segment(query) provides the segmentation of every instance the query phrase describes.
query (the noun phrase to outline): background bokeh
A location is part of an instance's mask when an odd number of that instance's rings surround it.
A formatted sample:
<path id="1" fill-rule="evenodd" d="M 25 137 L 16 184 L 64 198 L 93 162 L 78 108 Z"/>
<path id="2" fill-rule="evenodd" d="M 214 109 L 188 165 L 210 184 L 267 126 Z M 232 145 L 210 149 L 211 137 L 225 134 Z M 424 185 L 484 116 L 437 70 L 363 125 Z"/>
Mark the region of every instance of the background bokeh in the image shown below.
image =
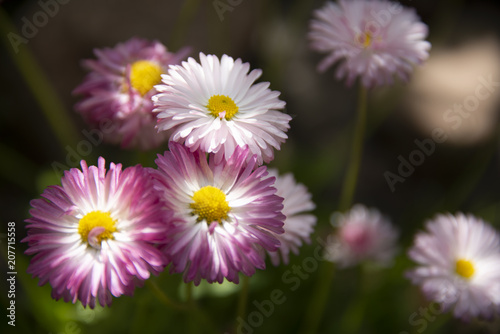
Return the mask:
<path id="1" fill-rule="evenodd" d="M 1 2 L 0 89 L 0 222 L 1 272 L 5 271 L 7 221 L 16 221 L 17 255 L 16 328 L 8 327 L 4 315 L 0 323 L 1 333 L 177 333 L 209 331 L 197 315 L 165 307 L 148 288 L 137 289 L 134 297 L 116 297 L 110 309 L 85 310 L 80 306 L 50 299 L 50 286 L 37 287 L 37 281 L 25 273 L 29 258 L 23 254 L 24 220 L 28 217 L 29 201 L 39 195 L 47 185 L 59 183 L 59 177 L 52 167 L 54 161 L 65 165 L 69 150 L 76 150 L 86 125 L 72 107 L 78 99 L 70 93 L 86 75 L 79 61 L 93 57 L 93 48 L 110 47 L 133 36 L 160 40 L 173 52 L 188 45 L 196 59 L 199 52 L 231 55 L 264 70 L 261 80 L 271 82 L 271 89 L 282 91 L 281 98 L 287 102 L 286 112 L 293 116 L 289 138 L 271 164 L 282 172 L 293 172 L 297 180 L 307 185 L 317 205 L 318 224 L 311 244 L 302 248 L 300 256 L 293 256 L 290 265 L 259 271 L 251 280 L 248 313 L 258 310 L 256 305 L 269 298 L 274 288 L 283 291 L 286 300 L 265 317 L 261 325 L 243 333 L 296 333 L 320 272 L 313 270 L 300 278 L 298 287 L 282 277 L 300 277 L 292 269 L 302 265 L 319 245 L 316 239 L 331 232 L 330 216 L 337 208 L 351 141 L 357 90 L 335 80 L 332 69 L 321 75 L 315 68 L 321 57 L 308 49 L 307 32 L 313 10 L 322 6 L 324 1 L 221 0 L 233 9 L 219 16 L 212 0 L 163 1 L 159 0 L 133 1 L 66 0 L 17 54 L 7 38 L 9 32 L 20 34 L 24 24 L 43 9 L 38 1 L 6 0 Z M 412 82 L 372 91 L 370 95 L 367 135 L 355 202 L 377 208 L 391 219 L 401 232 L 400 252 L 393 267 L 387 270 L 365 267 L 337 271 L 320 333 L 500 333 L 500 323 L 475 321 L 466 325 L 445 314 L 427 318 L 419 312 L 430 304 L 402 275 L 413 265 L 405 255 L 415 233 L 438 212 L 465 212 L 477 215 L 500 228 L 500 149 L 498 120 L 500 87 L 454 130 L 442 121 L 444 112 L 473 93 L 480 76 L 500 79 L 500 5 L 495 0 L 414 0 L 401 3 L 415 8 L 430 30 L 429 39 L 433 45 L 428 63 L 415 71 Z M 229 283 L 221 285 L 203 284 L 194 290 L 195 300 L 220 333 L 230 332 L 235 316 L 239 286 Z M 417 147 L 414 141 L 428 138 L 435 127 L 445 128 L 450 138 L 437 146 L 434 153 L 392 192 L 383 175 L 388 171 L 397 173 L 400 155 L 407 159 Z M 80 157 L 95 165 L 98 155 L 127 167 L 139 163 L 137 152 L 102 143 Z M 181 276 L 164 273 L 152 279 L 174 300 L 185 298 Z M 153 167 L 154 156 L 165 148 L 139 155 L 140 161 Z M 8 301 L 6 280 L 0 281 L 0 300 L 4 311 Z"/>

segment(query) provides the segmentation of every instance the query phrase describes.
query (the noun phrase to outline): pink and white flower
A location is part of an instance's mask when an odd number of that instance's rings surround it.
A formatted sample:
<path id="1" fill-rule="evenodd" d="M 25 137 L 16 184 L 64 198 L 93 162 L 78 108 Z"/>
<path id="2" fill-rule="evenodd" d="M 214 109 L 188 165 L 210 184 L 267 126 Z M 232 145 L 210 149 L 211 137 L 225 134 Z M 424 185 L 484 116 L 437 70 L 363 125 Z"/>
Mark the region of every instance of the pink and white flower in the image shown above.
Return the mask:
<path id="1" fill-rule="evenodd" d="M 156 245 L 165 243 L 168 214 L 163 213 L 158 194 L 151 190 L 153 182 L 149 172 L 140 166 L 130 167 L 122 171 L 121 164 L 116 165 L 112 163 L 106 173 L 104 158 L 99 158 L 98 166 L 87 167 L 85 161 L 80 162 L 82 170 L 74 168 L 66 172 L 61 181 L 62 186 L 49 186 L 42 194 L 43 199 L 36 199 L 31 202 L 31 218 L 27 219 L 27 237 L 21 241 L 29 243 L 26 254 L 33 256 L 27 272 L 40 279 L 39 285 L 49 283 L 52 287 L 52 297 L 57 300 L 61 298 L 74 303 L 78 300 L 85 306 L 95 307 L 97 299 L 101 306 L 111 305 L 113 296 L 117 297 L 123 294 L 132 295 L 135 287 L 150 277 L 150 273 L 157 274 L 163 270 L 166 265 L 166 258 Z"/>
<path id="2" fill-rule="evenodd" d="M 267 251 L 274 266 L 278 266 L 280 262 L 280 254 L 284 264 L 289 264 L 289 253 L 298 254 L 299 248 L 303 242 L 310 243 L 310 236 L 313 232 L 313 228 L 317 221 L 317 217 L 307 212 L 315 209 L 315 205 L 312 201 L 311 196 L 305 185 L 296 182 L 292 174 L 290 173 L 279 176 L 277 170 L 271 169 L 268 174 L 276 178 L 275 186 L 277 190 L 277 195 L 283 198 L 283 208 L 282 212 L 286 217 L 284 224 L 284 233 L 276 236 L 281 244 L 279 250 L 275 251 Z"/>
<path id="3" fill-rule="evenodd" d="M 255 69 L 248 73 L 251 65 L 225 55 L 219 60 L 216 56 L 200 53 L 200 64 L 192 58 L 178 66 L 170 66 L 168 74 L 161 77 L 164 84 L 155 87 L 160 93 L 152 97 L 156 107 L 154 111 L 158 113 L 158 129 L 161 131 L 172 130 L 170 140 L 185 144 L 191 151 L 200 150 L 209 153 L 214 153 L 217 161 L 230 158 L 237 147 L 248 147 L 252 155 L 257 155 L 258 163 L 269 162 L 274 158 L 274 149 L 280 149 L 280 145 L 287 139 L 286 132 L 289 127 L 290 116 L 279 111 L 286 103 L 278 99 L 279 92 L 270 90 L 268 82 L 253 84 L 262 74 L 261 70 Z"/>
<path id="4" fill-rule="evenodd" d="M 156 190 L 162 191 L 166 212 L 173 212 L 176 219 L 169 228 L 167 244 L 164 249 L 172 263 L 170 268 L 172 272 L 183 272 L 185 282 L 193 281 L 197 286 L 203 278 L 211 283 L 216 282 L 222 283 L 225 277 L 228 281 L 238 282 L 239 271 L 248 276 L 254 275 L 256 269 L 265 269 L 265 263 L 260 253 L 260 247 L 269 251 L 276 251 L 281 244 L 275 235 L 283 233 L 283 222 L 285 218 L 281 212 L 283 199 L 277 196 L 273 177 L 268 177 L 267 169 L 263 166 L 255 169 L 257 157 L 248 158 L 249 150 L 237 147 L 233 155 L 228 160 L 216 161 L 214 155 L 210 155 L 208 161 L 204 152 L 200 150 L 193 152 L 181 144 L 170 142 L 170 151 L 157 157 L 158 170 L 154 173 Z"/>
<path id="5" fill-rule="evenodd" d="M 368 261 L 376 263 L 383 266 L 390 264 L 397 250 L 396 244 L 398 237 L 398 233 L 388 219 L 381 215 L 379 211 L 375 209 L 369 209 L 362 205 L 358 204 L 345 214 L 338 213 L 332 216 L 332 225 L 337 228 L 336 233 L 329 238 L 326 248 L 325 255 L 326 259 L 336 263 L 341 267 L 347 267 L 352 266 L 364 261 Z"/>
<path id="6" fill-rule="evenodd" d="M 409 251 L 409 257 L 420 265 L 406 274 L 412 282 L 421 286 L 423 292 L 427 298 L 441 304 L 443 312 L 452 309 L 454 316 L 466 320 L 479 317 L 489 319 L 500 313 L 500 237 L 498 232 L 482 220 L 471 215 L 466 215 L 459 213 L 454 216 L 450 214 L 441 214 L 426 223 L 426 231 L 417 233 L 412 247 Z"/>
<path id="7" fill-rule="evenodd" d="M 398 3 L 385 0 L 339 0 L 338 3 L 328 2 L 321 8 L 314 12 L 314 18 L 311 22 L 309 35 L 312 49 L 322 53 L 328 53 L 327 57 L 319 63 L 318 69 L 322 72 L 335 63 L 339 63 L 336 73 L 338 79 L 346 78 L 349 86 L 355 81 L 356 77 L 360 77 L 362 84 L 367 87 L 387 85 L 393 83 L 393 77 L 397 76 L 403 80 L 407 81 L 414 65 L 420 64 L 428 58 L 428 52 L 431 46 L 425 39 L 428 33 L 428 27 L 421 22 L 413 9 L 404 7 Z"/>
<path id="8" fill-rule="evenodd" d="M 75 108 L 91 126 L 100 130 L 106 142 L 121 143 L 122 147 L 146 150 L 157 147 L 167 140 L 167 135 L 156 131 L 156 115 L 152 113 L 153 107 L 151 96 L 157 92 L 153 86 L 161 82 L 161 74 L 166 72 L 169 65 L 179 63 L 188 53 L 186 48 L 176 54 L 170 52 L 159 42 L 133 38 L 126 42 L 118 44 L 113 48 L 94 49 L 97 59 L 90 59 L 83 62 L 84 67 L 90 71 L 82 83 L 73 92 L 83 96 L 82 100 L 76 104 Z"/>

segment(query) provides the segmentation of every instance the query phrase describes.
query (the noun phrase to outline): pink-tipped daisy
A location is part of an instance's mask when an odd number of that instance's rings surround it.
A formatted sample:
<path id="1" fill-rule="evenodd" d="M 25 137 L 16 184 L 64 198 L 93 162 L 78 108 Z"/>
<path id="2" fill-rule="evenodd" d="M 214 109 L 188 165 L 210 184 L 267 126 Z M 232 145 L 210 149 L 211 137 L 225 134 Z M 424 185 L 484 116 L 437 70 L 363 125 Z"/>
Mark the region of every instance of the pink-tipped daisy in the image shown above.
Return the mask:
<path id="1" fill-rule="evenodd" d="M 379 86 L 393 83 L 393 77 L 397 76 L 403 80 L 407 81 L 414 65 L 420 64 L 428 58 L 428 52 L 431 46 L 429 42 L 425 41 L 428 31 L 427 26 L 421 22 L 413 9 L 407 8 L 398 3 L 382 0 L 339 0 L 338 3 L 328 2 L 320 9 L 314 11 L 314 18 L 311 22 L 309 37 L 312 42 L 311 47 L 316 51 L 329 54 L 318 66 L 319 71 L 324 71 L 333 64 L 339 62 L 336 74 L 338 79 L 346 78 L 348 86 L 352 84 L 356 77 L 360 77 L 362 84 L 367 87 Z"/>
<path id="2" fill-rule="evenodd" d="M 167 135 L 156 130 L 156 115 L 152 113 L 153 107 L 151 96 L 156 93 L 154 86 L 161 82 L 161 74 L 166 72 L 169 65 L 178 63 L 189 53 L 185 49 L 176 54 L 169 52 L 162 43 L 137 38 L 133 38 L 123 43 L 117 44 L 114 48 L 94 49 L 97 59 L 84 60 L 83 64 L 86 69 L 90 71 L 82 83 L 74 90 L 74 94 L 78 94 L 83 96 L 82 100 L 76 104 L 75 108 L 91 126 L 100 130 L 105 140 L 114 143 L 121 143 L 122 147 L 146 150 L 157 147 L 167 140 Z"/>
<path id="3" fill-rule="evenodd" d="M 157 157 L 158 170 L 153 174 L 156 182 L 155 188 L 163 193 L 163 198 L 166 203 L 166 212 L 173 212 L 176 219 L 169 228 L 168 235 L 169 239 L 164 249 L 172 263 L 171 272 L 184 272 L 185 282 L 193 281 L 197 286 L 203 278 L 211 283 L 216 282 L 222 283 L 225 277 L 228 281 L 238 282 L 239 271 L 248 276 L 253 275 L 256 268 L 265 269 L 265 263 L 260 253 L 261 247 L 269 251 L 276 251 L 280 244 L 275 235 L 283 233 L 283 222 L 285 218 L 281 212 L 283 199 L 275 195 L 274 178 L 269 176 L 265 166 L 256 168 L 256 155 L 248 159 L 249 150 L 237 147 L 234 154 L 226 161 L 215 162 L 214 155 L 210 155 L 208 161 L 205 153 L 201 151 L 190 152 L 188 148 L 177 143 L 170 142 L 170 151 Z"/>
<path id="4" fill-rule="evenodd" d="M 418 233 L 415 238 L 413 247 L 409 250 L 409 257 L 421 266 L 407 273 L 408 278 L 415 284 L 420 285 L 426 297 L 440 304 L 444 312 L 453 308 L 453 316 L 467 320 L 479 317 L 489 319 L 499 314 L 500 298 L 500 237 L 497 231 L 480 219 L 473 216 L 459 213 L 454 216 L 450 214 L 439 215 L 426 223 L 427 231 Z"/>
<path id="5" fill-rule="evenodd" d="M 337 228 L 336 233 L 329 238 L 325 254 L 326 259 L 336 263 L 341 267 L 347 267 L 352 266 L 364 261 L 372 262 L 384 266 L 390 264 L 397 250 L 396 244 L 398 237 L 398 233 L 389 220 L 382 215 L 377 209 L 369 209 L 362 205 L 358 204 L 345 214 L 341 214 L 337 213 L 332 216 L 332 225 Z"/>
<path id="6" fill-rule="evenodd" d="M 94 166 L 87 167 L 85 161 L 81 162 L 82 171 L 75 168 L 66 172 L 61 181 L 62 186 L 49 186 L 42 195 L 43 199 L 36 199 L 31 202 L 31 218 L 27 219 L 28 236 L 23 241 L 29 244 L 26 254 L 33 256 L 27 272 L 40 279 L 39 285 L 49 283 L 52 287 L 52 298 L 75 302 L 79 300 L 85 306 L 95 307 L 97 298 L 100 306 L 111 305 L 112 295 L 117 297 L 123 294 L 132 295 L 134 287 L 150 277 L 150 273 L 157 274 L 163 270 L 167 259 L 155 244 L 164 244 L 166 237 L 167 215 L 163 212 L 159 197 L 156 192 L 152 191 L 153 183 L 150 173 L 140 166 L 130 167 L 122 171 L 121 166 L 112 163 L 106 173 L 104 158 L 99 158 L 98 167 Z"/>
<path id="7" fill-rule="evenodd" d="M 225 55 L 219 60 L 216 56 L 200 53 L 200 64 L 192 58 L 178 66 L 170 66 L 168 74 L 161 77 L 164 84 L 155 86 L 160 93 L 152 97 L 156 107 L 153 111 L 158 112 L 158 130 L 172 130 L 171 140 L 183 143 L 193 151 L 200 149 L 204 152 L 215 154 L 217 161 L 231 157 L 236 148 L 248 146 L 252 155 L 257 155 L 259 164 L 271 161 L 274 157 L 274 149 L 279 149 L 287 137 L 285 133 L 289 127 L 290 116 L 280 111 L 286 103 L 278 99 L 279 92 L 270 90 L 268 82 L 253 84 L 263 72 L 257 68 L 248 73 L 251 65 Z"/>
<path id="8" fill-rule="evenodd" d="M 310 243 L 310 236 L 313 232 L 313 228 L 316 223 L 317 219 L 313 214 L 306 213 L 316 208 L 311 199 L 311 195 L 303 184 L 297 183 L 291 173 L 279 176 L 277 170 L 271 169 L 268 174 L 276 178 L 275 185 L 277 191 L 277 195 L 284 198 L 282 212 L 286 217 L 284 224 L 284 233 L 276 236 L 281 244 L 278 251 L 267 252 L 274 266 L 280 265 L 280 253 L 284 264 L 289 264 L 289 252 L 297 254 L 302 242 Z"/>

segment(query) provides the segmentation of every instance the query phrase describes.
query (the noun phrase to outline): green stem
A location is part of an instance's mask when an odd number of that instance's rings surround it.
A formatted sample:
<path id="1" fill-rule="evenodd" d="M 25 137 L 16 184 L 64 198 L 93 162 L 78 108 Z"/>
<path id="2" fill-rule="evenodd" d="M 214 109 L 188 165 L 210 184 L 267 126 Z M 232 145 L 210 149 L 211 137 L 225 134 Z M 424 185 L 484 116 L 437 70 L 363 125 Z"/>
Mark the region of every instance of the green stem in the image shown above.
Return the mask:
<path id="1" fill-rule="evenodd" d="M 305 318 L 301 329 L 298 333 L 307 334 L 316 334 L 328 300 L 330 290 L 334 276 L 335 271 L 335 267 L 332 262 L 324 261 L 321 265 L 319 272 L 319 281 L 313 293 L 309 307 L 307 309 Z"/>
<path id="2" fill-rule="evenodd" d="M 193 282 L 186 283 L 186 298 L 189 309 L 189 310 L 186 314 L 186 321 L 188 332 L 188 333 L 192 334 L 196 334 L 198 331 L 198 319 L 196 319 L 199 315 L 198 310 L 193 298 L 193 284 Z M 195 321 L 191 321 L 193 316 L 196 316 Z"/>
<path id="3" fill-rule="evenodd" d="M 360 83 L 359 97 L 357 112 L 357 118 L 355 128 L 354 139 L 352 143 L 351 158 L 347 170 L 347 175 L 344 181 L 339 208 L 339 211 L 343 212 L 351 207 L 357 183 L 358 176 L 362 157 L 364 136 L 366 125 L 367 94 L 367 89 Z"/>
<path id="4" fill-rule="evenodd" d="M 5 47 L 9 52 L 14 63 L 22 75 L 28 87 L 41 107 L 42 111 L 60 143 L 63 150 L 68 145 L 72 147 L 76 146 L 77 140 L 77 130 L 59 98 L 55 90 L 29 50 L 23 43 L 15 44 L 10 44 L 8 36 L 14 36 L 21 37 L 5 12 L 0 6 L 0 29 L 1 39 Z"/>
<path id="5" fill-rule="evenodd" d="M 175 302 L 170 299 L 161 289 L 157 284 L 150 279 L 146 280 L 145 284 L 152 290 L 157 298 L 167 306 L 171 308 L 184 311 L 188 310 L 188 307 L 184 305 Z"/>
<path id="6" fill-rule="evenodd" d="M 358 266 L 357 274 L 358 286 L 355 293 L 340 322 L 340 332 L 346 334 L 357 333 L 361 332 L 360 328 L 363 323 L 363 319 L 368 305 L 368 302 L 371 298 L 374 292 L 380 287 L 379 282 L 385 281 L 377 276 L 383 275 L 385 271 L 369 271 L 366 265 L 362 264 Z"/>
<path id="7" fill-rule="evenodd" d="M 196 318 L 196 321 L 190 321 L 188 325 L 190 330 L 195 333 L 199 331 L 197 326 L 200 321 L 205 327 L 207 333 L 218 333 L 218 330 L 209 317 L 207 317 L 203 311 L 199 309 L 194 301 L 192 291 L 192 282 L 186 284 L 186 294 L 187 300 L 186 304 L 182 304 L 172 301 L 161 289 L 156 283 L 150 279 L 146 281 L 146 285 L 152 290 L 157 298 L 167 306 L 176 310 L 185 312 L 189 316 L 193 314 Z"/>
<path id="8" fill-rule="evenodd" d="M 347 175 L 342 190 L 339 208 L 341 212 L 346 211 L 352 205 L 352 201 L 356 187 L 359 172 L 363 149 L 363 145 L 366 122 L 367 96 L 367 90 L 360 82 L 359 98 L 357 110 L 357 118 L 355 127 L 354 138 L 352 145 L 351 158 L 347 170 Z M 328 300 L 330 290 L 334 276 L 335 266 L 328 261 L 324 261 L 321 266 L 319 276 L 319 281 L 313 293 L 309 307 L 300 333 L 307 334 L 317 333 L 318 328 Z"/>
<path id="9" fill-rule="evenodd" d="M 239 298 L 238 302 L 237 315 L 235 323 L 235 334 L 237 331 L 237 327 L 238 323 L 237 319 L 240 318 L 244 319 L 246 314 L 246 309 L 249 291 L 249 277 L 245 275 L 244 274 L 242 281 L 241 289 Z"/>
<path id="10" fill-rule="evenodd" d="M 187 283 L 186 284 L 186 296 L 187 304 L 191 306 L 191 307 L 194 306 L 193 291 L 193 283 L 191 282 Z"/>

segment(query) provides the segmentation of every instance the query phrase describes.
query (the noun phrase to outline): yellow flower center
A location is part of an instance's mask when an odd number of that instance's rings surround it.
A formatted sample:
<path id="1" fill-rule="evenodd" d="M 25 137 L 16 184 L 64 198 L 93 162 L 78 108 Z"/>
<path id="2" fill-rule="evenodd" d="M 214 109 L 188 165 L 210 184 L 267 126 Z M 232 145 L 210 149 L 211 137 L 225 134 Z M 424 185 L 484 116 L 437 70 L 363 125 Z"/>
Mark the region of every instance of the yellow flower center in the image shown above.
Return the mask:
<path id="1" fill-rule="evenodd" d="M 115 222 L 111 217 L 109 212 L 93 211 L 86 214 L 79 222 L 78 231 L 81 236 L 83 242 L 88 242 L 91 246 L 96 248 L 100 247 L 101 241 L 108 239 L 113 239 L 113 233 L 117 231 L 115 224 Z"/>
<path id="2" fill-rule="evenodd" d="M 366 32 L 362 33 L 358 33 L 356 36 L 356 42 L 362 46 L 363 48 L 367 48 L 371 45 L 373 41 L 373 37 L 371 33 L 369 32 Z"/>
<path id="3" fill-rule="evenodd" d="M 206 107 L 210 112 L 211 115 L 217 118 L 217 117 L 224 118 L 228 120 L 232 119 L 238 112 L 239 108 L 238 107 L 231 98 L 225 95 L 213 95 L 209 100 Z"/>
<path id="4" fill-rule="evenodd" d="M 474 274 L 475 273 L 475 269 L 473 264 L 470 260 L 461 259 L 456 262 L 456 267 L 455 272 L 462 277 L 467 279 L 471 278 Z"/>
<path id="5" fill-rule="evenodd" d="M 366 48 L 370 46 L 372 42 L 372 37 L 370 33 L 368 32 L 366 32 L 364 38 L 363 47 Z"/>
<path id="6" fill-rule="evenodd" d="M 161 77 L 162 71 L 161 67 L 154 63 L 150 61 L 140 60 L 135 62 L 131 65 L 130 80 L 132 87 L 135 89 L 143 96 L 150 91 L 153 87 L 161 82 Z"/>
<path id="7" fill-rule="evenodd" d="M 212 186 L 205 186 L 193 194 L 192 198 L 194 202 L 190 204 L 193 214 L 198 216 L 198 221 L 204 220 L 209 224 L 215 221 L 221 222 L 222 220 L 227 218 L 227 215 L 230 210 L 230 208 L 225 195 L 220 189 Z"/>

